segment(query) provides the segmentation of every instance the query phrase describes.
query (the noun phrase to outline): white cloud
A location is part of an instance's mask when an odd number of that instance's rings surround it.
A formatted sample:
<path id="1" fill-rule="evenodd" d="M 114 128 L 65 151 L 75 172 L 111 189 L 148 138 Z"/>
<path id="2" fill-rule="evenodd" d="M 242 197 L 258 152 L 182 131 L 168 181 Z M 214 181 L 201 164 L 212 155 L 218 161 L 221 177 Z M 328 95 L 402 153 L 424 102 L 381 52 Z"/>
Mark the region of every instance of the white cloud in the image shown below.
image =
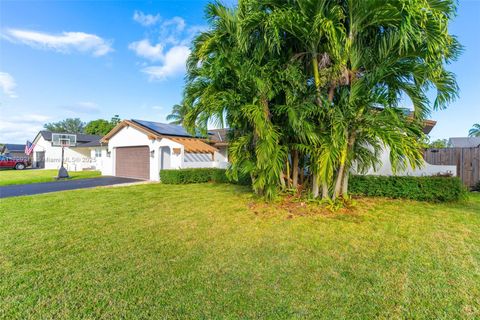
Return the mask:
<path id="1" fill-rule="evenodd" d="M 65 110 L 70 111 L 76 114 L 96 114 L 100 112 L 100 109 L 96 103 L 86 101 L 88 102 L 79 102 L 75 104 L 71 105 L 62 106 L 61 108 Z"/>
<path id="2" fill-rule="evenodd" d="M 169 19 L 161 20 L 159 15 L 155 15 L 155 24 L 159 24 L 155 34 L 149 33 L 150 38 L 146 38 L 130 43 L 128 48 L 134 52 L 137 56 L 150 62 L 157 62 L 157 65 L 145 65 L 145 63 L 138 63 L 142 72 L 148 75 L 150 80 L 161 80 L 184 73 L 186 68 L 186 61 L 190 53 L 189 47 L 193 37 L 200 31 L 205 31 L 207 27 L 198 25 L 188 26 L 186 22 L 182 17 L 176 16 Z M 141 12 L 135 11 L 134 15 L 139 19 L 147 16 Z"/>
<path id="3" fill-rule="evenodd" d="M 160 15 L 158 14 L 154 15 L 148 14 L 146 14 L 140 11 L 136 10 L 134 13 L 133 18 L 134 20 L 144 26 L 151 26 L 156 24 L 160 19 Z"/>
<path id="4" fill-rule="evenodd" d="M 30 46 L 34 48 L 48 49 L 63 53 L 69 53 L 75 51 L 83 53 L 89 53 L 95 56 L 102 56 L 113 51 L 112 42 L 105 40 L 97 35 L 80 32 L 64 32 L 60 34 L 52 34 L 30 30 L 12 29 L 7 29 L 6 33 L 2 35 L 6 39 L 12 42 L 19 42 Z"/>
<path id="5" fill-rule="evenodd" d="M 13 77 L 8 73 L 4 72 L 0 72 L 0 87 L 4 94 L 9 97 L 12 98 L 16 98 L 17 96 L 15 92 L 16 84 L 16 83 Z"/>
<path id="6" fill-rule="evenodd" d="M 148 66 L 141 71 L 149 75 L 150 80 L 162 80 L 170 76 L 177 74 L 184 73 L 186 68 L 186 61 L 190 53 L 190 49 L 185 46 L 175 46 L 170 49 L 167 52 L 161 60 L 162 64 L 158 66 Z"/>
<path id="7" fill-rule="evenodd" d="M 129 44 L 129 49 L 133 50 L 137 55 L 143 58 L 153 61 L 158 61 L 163 59 L 163 52 L 164 46 L 159 43 L 153 46 L 148 39 L 142 39 L 144 40 L 137 41 Z"/>
<path id="8" fill-rule="evenodd" d="M 45 115 L 37 114 L 22 114 L 14 116 L 6 116 L 2 115 L 2 121 L 0 121 L 0 135 L 3 143 L 24 143 L 28 140 L 32 141 L 35 137 L 38 132 L 43 129 L 43 125 L 51 119 L 51 117 Z"/>

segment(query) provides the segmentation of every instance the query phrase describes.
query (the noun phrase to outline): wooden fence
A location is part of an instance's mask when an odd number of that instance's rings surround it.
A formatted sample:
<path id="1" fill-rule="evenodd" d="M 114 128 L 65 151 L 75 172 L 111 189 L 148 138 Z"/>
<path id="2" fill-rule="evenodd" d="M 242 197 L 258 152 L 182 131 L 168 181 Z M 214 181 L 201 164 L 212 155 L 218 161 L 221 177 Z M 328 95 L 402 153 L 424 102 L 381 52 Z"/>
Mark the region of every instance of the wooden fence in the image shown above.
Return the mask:
<path id="1" fill-rule="evenodd" d="M 480 181 L 480 146 L 475 148 L 460 148 L 426 149 L 424 155 L 426 162 L 427 162 L 433 165 L 457 165 L 457 176 L 459 176 L 466 186 L 470 188 L 474 187 Z"/>

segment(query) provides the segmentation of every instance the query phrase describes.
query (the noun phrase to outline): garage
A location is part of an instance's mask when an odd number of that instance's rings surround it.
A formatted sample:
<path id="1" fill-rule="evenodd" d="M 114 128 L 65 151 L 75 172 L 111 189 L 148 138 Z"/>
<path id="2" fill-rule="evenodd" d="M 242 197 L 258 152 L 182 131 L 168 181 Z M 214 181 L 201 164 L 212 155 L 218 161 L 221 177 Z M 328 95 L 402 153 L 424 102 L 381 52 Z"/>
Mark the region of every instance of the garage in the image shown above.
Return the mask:
<path id="1" fill-rule="evenodd" d="M 147 180 L 150 179 L 150 154 L 148 146 L 137 146 L 133 147 L 119 147 L 115 148 L 115 155 L 116 159 L 115 164 L 115 176 L 143 179 Z"/>

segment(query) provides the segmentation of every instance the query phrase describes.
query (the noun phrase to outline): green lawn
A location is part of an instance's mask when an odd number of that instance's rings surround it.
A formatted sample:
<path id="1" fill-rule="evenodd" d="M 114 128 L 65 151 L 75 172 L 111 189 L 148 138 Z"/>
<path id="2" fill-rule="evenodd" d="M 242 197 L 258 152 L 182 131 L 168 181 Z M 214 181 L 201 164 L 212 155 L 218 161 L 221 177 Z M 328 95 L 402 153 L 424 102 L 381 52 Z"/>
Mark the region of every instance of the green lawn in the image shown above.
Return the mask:
<path id="1" fill-rule="evenodd" d="M 480 194 L 472 195 L 468 201 L 455 204 L 434 204 L 400 200 L 360 199 L 352 212 L 319 213 L 304 207 L 300 210 L 278 205 L 258 204 L 243 187 L 217 184 L 179 185 L 150 184 L 126 187 L 90 189 L 0 200 L 0 319 L 61 319 L 230 318 L 234 318 L 415 319 L 480 319 Z"/>
<path id="2" fill-rule="evenodd" d="M 0 186 L 12 185 L 19 184 L 25 184 L 56 181 L 55 178 L 58 174 L 58 170 L 49 170 L 29 169 L 27 170 L 0 170 Z M 71 179 L 78 179 L 98 177 L 102 175 L 100 171 L 80 171 L 76 172 L 72 171 L 69 174 Z"/>

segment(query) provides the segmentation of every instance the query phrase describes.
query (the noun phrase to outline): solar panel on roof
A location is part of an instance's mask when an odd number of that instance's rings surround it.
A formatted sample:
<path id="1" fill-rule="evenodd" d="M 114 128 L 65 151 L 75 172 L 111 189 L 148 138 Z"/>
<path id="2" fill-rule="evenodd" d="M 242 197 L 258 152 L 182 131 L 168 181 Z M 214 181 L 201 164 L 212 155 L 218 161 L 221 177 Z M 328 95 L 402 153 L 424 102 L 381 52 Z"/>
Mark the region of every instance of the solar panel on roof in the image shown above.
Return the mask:
<path id="1" fill-rule="evenodd" d="M 160 134 L 167 135 L 177 136 L 192 137 L 182 126 L 161 123 L 149 121 L 133 119 L 131 120 L 135 122 Z"/>

